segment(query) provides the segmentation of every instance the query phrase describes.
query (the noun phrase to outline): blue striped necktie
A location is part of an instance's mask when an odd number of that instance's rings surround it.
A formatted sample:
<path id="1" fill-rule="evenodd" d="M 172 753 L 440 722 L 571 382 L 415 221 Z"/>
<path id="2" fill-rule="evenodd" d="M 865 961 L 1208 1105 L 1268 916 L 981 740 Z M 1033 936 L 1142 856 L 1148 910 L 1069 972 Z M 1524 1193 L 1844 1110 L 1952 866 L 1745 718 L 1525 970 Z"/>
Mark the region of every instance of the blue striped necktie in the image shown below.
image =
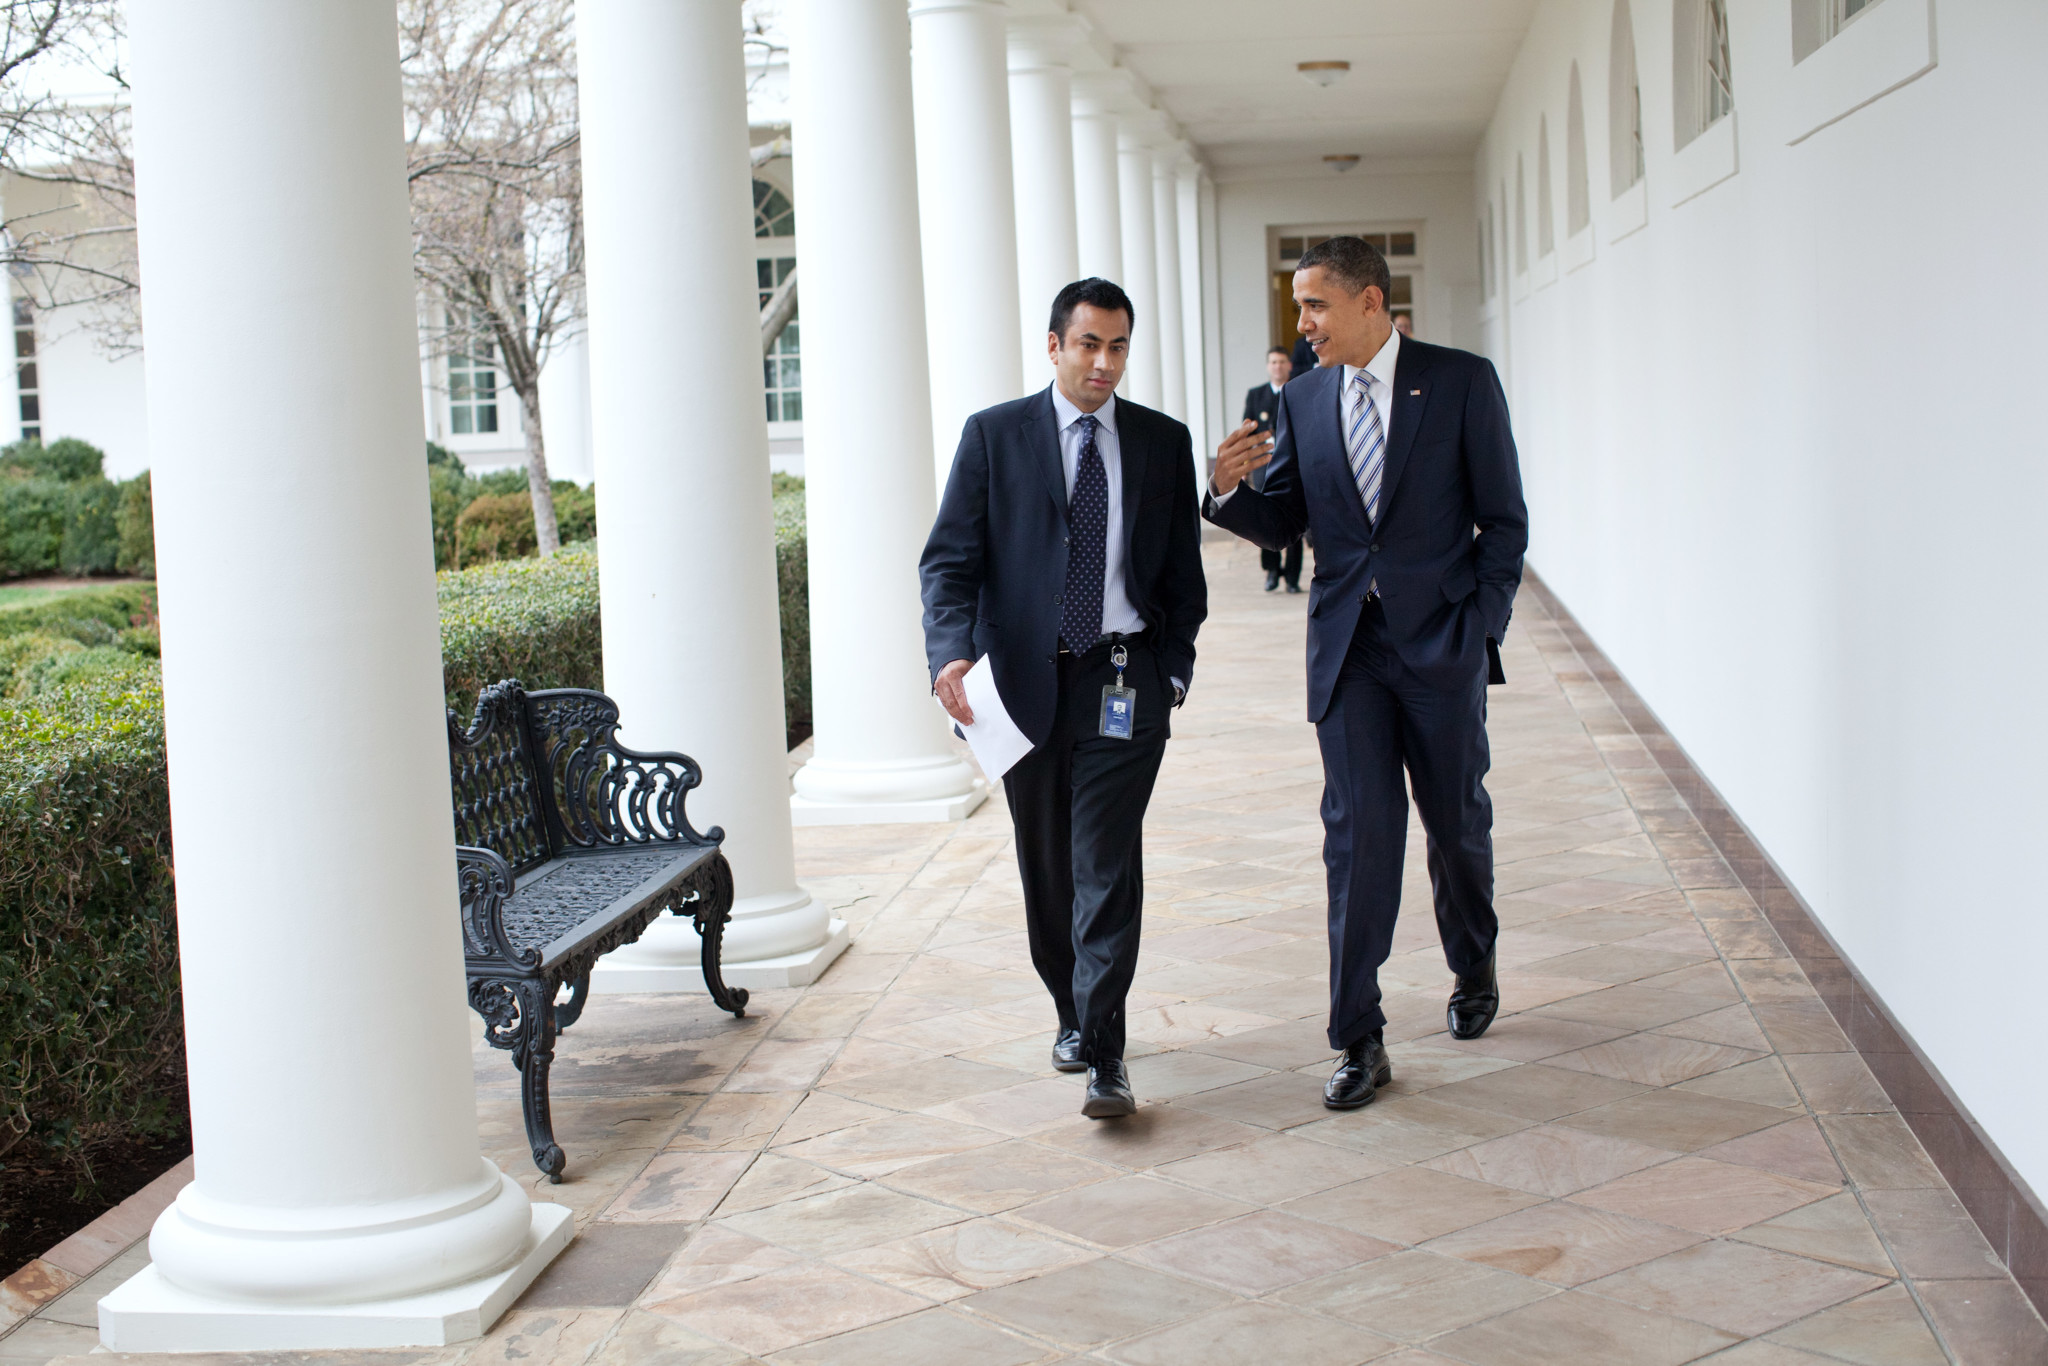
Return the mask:
<path id="1" fill-rule="evenodd" d="M 1360 493 L 1369 523 L 1377 524 L 1384 468 L 1385 438 L 1377 407 L 1371 398 L 1372 375 L 1360 369 L 1352 383 L 1353 410 L 1347 424 L 1347 442 L 1350 466 Z"/>

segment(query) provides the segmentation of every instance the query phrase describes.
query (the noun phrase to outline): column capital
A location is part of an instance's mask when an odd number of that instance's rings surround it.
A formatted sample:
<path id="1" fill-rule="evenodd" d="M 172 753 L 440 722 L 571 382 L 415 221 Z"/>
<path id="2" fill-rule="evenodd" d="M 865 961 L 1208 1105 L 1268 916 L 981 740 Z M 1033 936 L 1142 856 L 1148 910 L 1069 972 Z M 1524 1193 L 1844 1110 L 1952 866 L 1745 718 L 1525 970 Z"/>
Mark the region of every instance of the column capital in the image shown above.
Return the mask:
<path id="1" fill-rule="evenodd" d="M 1080 16 L 1018 16 L 1011 14 L 1007 27 L 1009 70 L 1016 71 L 1053 67 L 1072 68 L 1076 58 L 1090 48 L 1092 29 Z"/>

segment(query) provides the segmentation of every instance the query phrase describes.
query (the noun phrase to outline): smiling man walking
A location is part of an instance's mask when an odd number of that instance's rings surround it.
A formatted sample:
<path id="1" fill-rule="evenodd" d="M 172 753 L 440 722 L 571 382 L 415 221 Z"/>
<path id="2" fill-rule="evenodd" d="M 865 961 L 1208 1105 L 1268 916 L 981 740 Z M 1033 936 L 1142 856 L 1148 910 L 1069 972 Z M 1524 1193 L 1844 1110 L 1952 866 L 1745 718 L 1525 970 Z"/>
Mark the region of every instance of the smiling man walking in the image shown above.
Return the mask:
<path id="1" fill-rule="evenodd" d="M 1205 516 L 1265 548 L 1279 549 L 1309 529 L 1317 549 L 1307 635 L 1309 719 L 1316 724 L 1326 773 L 1323 803 L 1331 965 L 1329 1042 L 1344 1053 L 1324 1092 L 1331 1109 L 1362 1107 L 1390 1080 L 1377 971 L 1389 955 L 1400 898 L 1410 788 L 1428 837 L 1428 864 L 1439 931 L 1454 980 L 1446 1026 L 1457 1039 L 1478 1038 L 1498 1009 L 1486 716 L 1486 684 L 1502 680 L 1499 659 L 1527 543 L 1527 519 L 1504 395 L 1491 364 L 1477 355 L 1402 338 L 1388 315 L 1389 268 L 1378 250 L 1357 237 L 1333 237 L 1303 253 L 1293 280 L 1301 331 L 1320 363 L 1280 391 L 1272 438 L 1245 424 L 1220 446 Z M 1271 462 L 1261 490 L 1246 477 Z"/>
<path id="2" fill-rule="evenodd" d="M 1047 345 L 1055 380 L 1047 390 L 969 418 L 921 565 L 928 657 L 937 696 L 956 721 L 973 724 L 960 679 L 986 654 L 1005 708 L 1034 748 L 1003 777 L 1015 831 L 1032 959 L 1059 1012 L 1053 1066 L 1091 1073 L 1082 1112 L 1092 1118 L 1127 1116 L 1137 1108 L 1124 1067 L 1125 1001 L 1136 967 L 1142 899 L 1141 824 L 1169 735 L 1168 715 L 1192 681 L 1196 634 L 1207 610 L 1189 429 L 1166 415 L 1115 397 L 1134 330 L 1130 299 L 1112 282 L 1091 278 L 1064 287 L 1052 304 Z"/>

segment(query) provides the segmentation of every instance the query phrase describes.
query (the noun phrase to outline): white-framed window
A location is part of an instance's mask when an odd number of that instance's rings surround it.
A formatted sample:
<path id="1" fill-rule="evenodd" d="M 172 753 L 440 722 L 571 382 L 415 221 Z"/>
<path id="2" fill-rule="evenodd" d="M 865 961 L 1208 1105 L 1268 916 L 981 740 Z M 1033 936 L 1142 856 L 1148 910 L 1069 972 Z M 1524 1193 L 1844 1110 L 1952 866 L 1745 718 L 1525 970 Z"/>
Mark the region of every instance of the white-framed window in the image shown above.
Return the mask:
<path id="1" fill-rule="evenodd" d="M 767 421 L 772 422 L 800 422 L 803 416 L 799 316 L 793 313 L 771 349 L 764 357 L 764 384 Z M 796 267 L 795 256 L 757 257 L 757 293 L 760 306 L 765 309 L 776 290 Z"/>
<path id="2" fill-rule="evenodd" d="M 17 296 L 12 301 L 20 431 L 21 440 L 41 440 L 42 428 L 36 330 L 34 307 L 29 299 Z"/>
<path id="3" fill-rule="evenodd" d="M 1644 179 L 1645 163 L 1641 95 L 1629 0 L 1615 0 L 1610 40 L 1610 71 L 1608 112 L 1610 151 L 1610 198 L 1617 197 Z"/>
<path id="4" fill-rule="evenodd" d="M 1681 149 L 1734 110 L 1726 0 L 1674 0 L 1673 57 L 1674 134 L 1676 147 Z"/>
<path id="5" fill-rule="evenodd" d="M 449 427 L 450 435 L 465 436 L 499 432 L 498 374 L 494 340 L 486 329 L 465 326 L 453 312 L 447 317 L 450 336 L 455 339 L 447 360 Z"/>
<path id="6" fill-rule="evenodd" d="M 768 180 L 756 178 L 753 183 L 755 214 L 757 300 L 762 309 L 797 268 L 798 254 L 794 209 L 788 192 Z M 764 399 L 767 421 L 772 424 L 799 424 L 803 418 L 800 313 L 800 303 L 763 359 Z M 796 437 L 798 429 L 779 425 L 773 432 L 784 437 Z"/>
<path id="7" fill-rule="evenodd" d="M 1821 46 L 1839 35 L 1847 26 L 1877 5 L 1880 0 L 1792 0 L 1791 12 L 1794 63 L 1802 62 Z"/>

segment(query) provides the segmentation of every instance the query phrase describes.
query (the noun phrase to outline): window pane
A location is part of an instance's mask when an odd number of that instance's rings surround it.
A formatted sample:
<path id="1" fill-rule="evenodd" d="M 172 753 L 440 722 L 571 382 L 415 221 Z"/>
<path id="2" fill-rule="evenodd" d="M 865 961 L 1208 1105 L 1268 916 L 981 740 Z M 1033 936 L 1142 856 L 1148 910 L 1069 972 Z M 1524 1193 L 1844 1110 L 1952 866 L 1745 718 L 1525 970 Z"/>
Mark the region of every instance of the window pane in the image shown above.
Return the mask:
<path id="1" fill-rule="evenodd" d="M 15 347 L 17 357 L 29 357 L 36 354 L 35 337 L 33 330 L 18 330 L 15 334 Z"/>
<path id="2" fill-rule="evenodd" d="M 33 313 L 32 306 L 29 300 L 17 297 L 13 302 L 13 319 L 16 326 L 32 326 L 33 320 Z"/>
<path id="3" fill-rule="evenodd" d="M 1361 234 L 1362 239 L 1385 254 L 1388 246 L 1387 234 Z"/>
<path id="4" fill-rule="evenodd" d="M 1303 243 L 1300 237 L 1282 237 L 1279 242 L 1279 255 L 1282 260 L 1298 259 L 1303 250 Z"/>
<path id="5" fill-rule="evenodd" d="M 473 434 L 471 410 L 468 406 L 458 406 L 451 409 L 451 429 L 454 434 L 461 435 Z"/>
<path id="6" fill-rule="evenodd" d="M 786 390 L 793 390 L 801 387 L 800 360 L 793 358 L 784 358 L 779 361 L 780 377 L 779 387 Z"/>
<path id="7" fill-rule="evenodd" d="M 775 359 L 772 355 L 764 360 L 764 387 L 772 389 L 776 386 L 777 364 Z"/>
<path id="8" fill-rule="evenodd" d="M 802 402 L 801 395 L 797 393 L 787 393 L 782 396 L 783 421 L 802 421 Z"/>
<path id="9" fill-rule="evenodd" d="M 494 433 L 498 431 L 497 408 L 496 404 L 478 404 L 477 409 L 477 428 L 480 433 Z"/>
<path id="10" fill-rule="evenodd" d="M 1415 254 L 1416 237 L 1414 233 L 1394 233 L 1389 235 L 1388 256 L 1411 256 Z"/>
<path id="11" fill-rule="evenodd" d="M 21 430 L 23 440 L 40 440 L 40 427 L 35 425 L 24 425 Z"/>
<path id="12" fill-rule="evenodd" d="M 20 416 L 23 422 L 39 421 L 39 398 L 34 395 L 21 395 L 20 400 Z"/>
<path id="13" fill-rule="evenodd" d="M 796 266 L 796 259 L 782 256 L 774 261 L 775 272 L 774 277 L 775 281 L 778 285 L 787 280 L 788 276 L 793 272 Z"/>
<path id="14" fill-rule="evenodd" d="M 774 282 L 774 269 L 775 263 L 769 259 L 757 259 L 757 287 L 764 291 L 771 290 Z"/>
<path id="15" fill-rule="evenodd" d="M 457 371 L 450 371 L 450 398 L 452 403 L 463 403 L 475 398 L 468 373 Z"/>
<path id="16" fill-rule="evenodd" d="M 473 379 L 477 396 L 481 398 L 494 397 L 497 387 L 494 370 L 480 369 L 474 372 Z"/>
<path id="17" fill-rule="evenodd" d="M 1407 305 L 1412 303 L 1412 277 L 1407 275 L 1392 275 L 1390 281 L 1390 305 Z"/>
<path id="18" fill-rule="evenodd" d="M 766 420 L 770 422 L 779 421 L 777 395 L 772 392 L 768 392 L 765 397 L 766 403 Z"/>
<path id="19" fill-rule="evenodd" d="M 18 387 L 23 390 L 34 390 L 39 388 L 37 376 L 37 368 L 34 362 L 27 362 L 20 365 L 18 377 Z"/>

